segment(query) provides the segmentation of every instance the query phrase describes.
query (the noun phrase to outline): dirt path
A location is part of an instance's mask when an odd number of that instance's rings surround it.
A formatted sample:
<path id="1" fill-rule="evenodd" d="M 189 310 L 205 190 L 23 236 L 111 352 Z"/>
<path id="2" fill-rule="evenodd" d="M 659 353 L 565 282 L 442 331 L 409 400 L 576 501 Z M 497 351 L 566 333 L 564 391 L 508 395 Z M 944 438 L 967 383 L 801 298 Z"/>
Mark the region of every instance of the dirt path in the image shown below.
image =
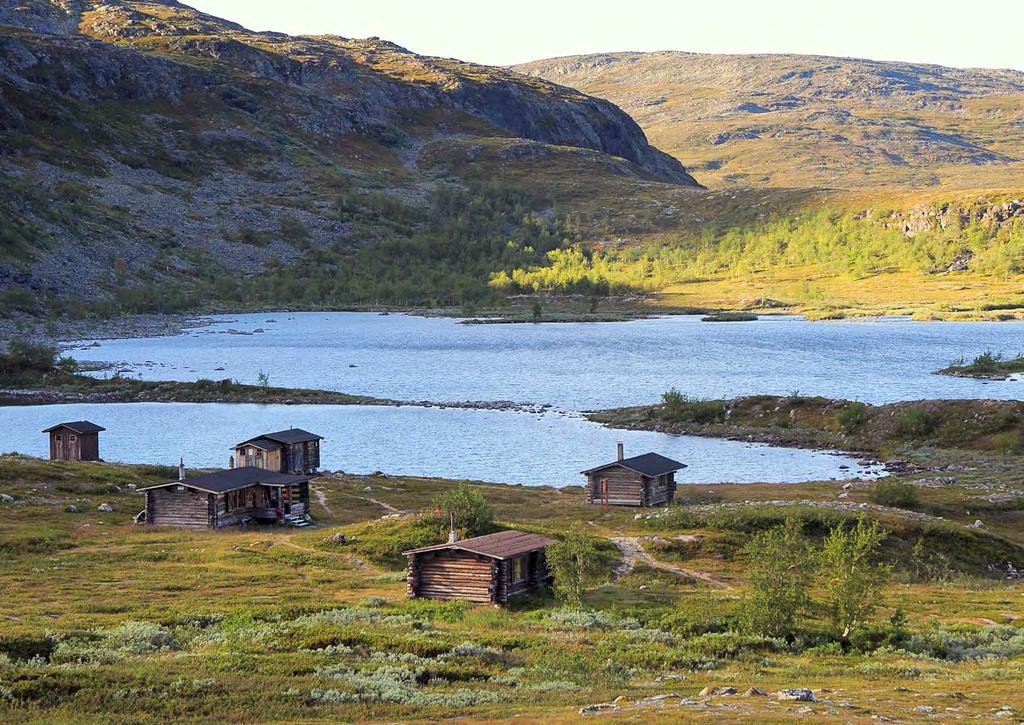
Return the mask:
<path id="1" fill-rule="evenodd" d="M 325 492 L 318 486 L 310 486 L 311 489 L 317 501 L 325 511 L 329 517 L 334 517 L 334 512 L 327 500 Z"/>
<path id="2" fill-rule="evenodd" d="M 405 512 L 385 502 L 375 498 L 367 496 L 365 499 L 366 500 L 385 509 L 390 513 L 401 514 Z"/>
<path id="3" fill-rule="evenodd" d="M 647 566 L 683 576 L 702 582 L 712 587 L 722 589 L 732 589 L 731 585 L 719 578 L 711 574 L 681 567 L 676 565 L 658 561 L 645 551 L 642 544 L 643 539 L 639 537 L 613 537 L 612 540 L 622 553 L 623 559 L 613 573 L 613 578 L 617 580 L 630 572 L 639 562 Z"/>
<path id="4" fill-rule="evenodd" d="M 323 551 L 295 543 L 290 536 L 274 542 L 295 550 L 314 554 L 341 557 L 351 561 L 353 565 L 363 570 L 372 570 L 373 568 L 369 563 L 354 555 L 337 552 Z"/>

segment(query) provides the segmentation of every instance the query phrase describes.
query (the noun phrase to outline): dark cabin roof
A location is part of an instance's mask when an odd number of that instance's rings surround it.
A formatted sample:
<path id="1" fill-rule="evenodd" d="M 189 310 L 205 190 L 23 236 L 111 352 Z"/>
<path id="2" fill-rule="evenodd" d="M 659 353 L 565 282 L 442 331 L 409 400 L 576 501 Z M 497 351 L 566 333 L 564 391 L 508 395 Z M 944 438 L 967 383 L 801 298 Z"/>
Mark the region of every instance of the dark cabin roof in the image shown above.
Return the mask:
<path id="1" fill-rule="evenodd" d="M 287 445 L 295 444 L 310 441 L 318 441 L 323 439 L 323 437 L 298 428 L 293 428 L 285 430 L 271 433 L 263 434 L 254 438 L 239 443 L 236 447 L 249 444 L 256 444 L 256 441 L 261 441 L 265 440 L 280 444 Z"/>
<path id="2" fill-rule="evenodd" d="M 686 467 L 686 465 L 655 453 L 649 453 L 627 458 L 583 471 L 583 475 L 616 466 L 620 466 L 649 477 L 660 476 Z"/>
<path id="3" fill-rule="evenodd" d="M 496 533 L 468 539 L 452 543 L 448 542 L 436 545 L 418 548 L 403 553 L 407 555 L 448 549 L 453 550 L 462 550 L 500 560 L 511 558 L 526 553 L 544 548 L 554 543 L 554 539 L 535 534 L 511 530 Z"/>
<path id="4" fill-rule="evenodd" d="M 67 422 L 58 424 L 46 429 L 41 432 L 50 432 L 62 428 L 67 428 L 77 433 L 82 434 L 96 433 L 101 431 L 105 431 L 106 429 L 98 425 L 88 421 L 76 421 L 72 422 Z"/>
<path id="5" fill-rule="evenodd" d="M 224 493 L 253 485 L 282 486 L 291 485 L 309 481 L 312 477 L 297 475 L 283 474 L 256 467 L 248 466 L 231 469 L 222 470 L 185 479 L 184 481 L 174 481 L 138 489 L 142 491 L 179 485 L 197 489 L 210 493 Z"/>
<path id="6" fill-rule="evenodd" d="M 235 447 L 252 446 L 267 451 L 277 450 L 283 447 L 283 444 L 279 442 L 271 440 L 265 437 L 259 437 L 239 444 Z"/>

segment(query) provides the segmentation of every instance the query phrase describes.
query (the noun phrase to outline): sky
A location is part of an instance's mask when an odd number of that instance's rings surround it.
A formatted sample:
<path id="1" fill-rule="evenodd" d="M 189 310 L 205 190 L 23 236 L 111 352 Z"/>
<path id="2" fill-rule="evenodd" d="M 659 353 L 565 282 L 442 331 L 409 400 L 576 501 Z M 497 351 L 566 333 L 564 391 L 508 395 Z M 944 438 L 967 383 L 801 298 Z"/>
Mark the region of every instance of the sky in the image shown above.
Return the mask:
<path id="1" fill-rule="evenodd" d="M 200 10 L 238 22 L 254 30 L 272 30 L 294 34 L 333 34 L 348 37 L 380 36 L 421 54 L 445 56 L 492 65 L 504 65 L 562 55 L 625 50 L 678 50 L 715 53 L 804 53 L 908 61 L 966 67 L 1024 69 L 1024 42 L 1019 31 L 1022 0 L 842 0 L 730 0 L 715 2 L 684 0 L 515 0 L 499 3 L 475 0 L 183 0 Z"/>

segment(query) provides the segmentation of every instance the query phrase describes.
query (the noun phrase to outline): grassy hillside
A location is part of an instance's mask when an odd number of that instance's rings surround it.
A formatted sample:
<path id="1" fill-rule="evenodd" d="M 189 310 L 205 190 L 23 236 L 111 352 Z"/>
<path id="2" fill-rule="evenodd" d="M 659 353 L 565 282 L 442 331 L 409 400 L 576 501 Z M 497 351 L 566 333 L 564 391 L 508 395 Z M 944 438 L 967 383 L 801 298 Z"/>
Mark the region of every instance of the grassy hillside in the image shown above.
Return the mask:
<path id="1" fill-rule="evenodd" d="M 964 120 L 963 139 L 906 117 L 908 106 L 973 119 L 963 108 L 1017 88 L 1018 75 L 855 62 L 784 58 L 733 59 L 743 89 L 778 82 L 780 96 L 756 116 L 778 116 L 784 129 L 798 110 L 826 123 L 844 103 L 870 107 L 881 130 L 868 123 L 857 148 L 879 149 L 913 135 L 905 164 L 869 154 L 830 181 L 806 173 L 815 166 L 781 146 L 774 162 L 797 176 L 738 176 L 721 189 L 701 189 L 679 163 L 651 145 L 636 122 L 611 103 L 544 80 L 500 69 L 416 55 L 385 41 L 257 33 L 172 2 L 61 3 L 0 2 L 0 212 L 10 223 L 0 227 L 0 311 L 16 319 L 276 308 L 332 309 L 388 305 L 477 310 L 505 307 L 519 295 L 578 296 L 568 307 L 589 308 L 611 293 L 620 305 L 656 305 L 655 309 L 765 309 L 799 311 L 822 317 L 903 312 L 926 318 L 1011 318 L 1020 315 L 1021 235 L 1024 199 L 1010 159 L 1018 123 L 1010 110 L 991 110 L 988 119 L 992 144 Z M 927 168 L 943 159 L 961 169 L 986 167 L 993 176 L 972 178 L 979 188 L 931 188 L 837 191 L 791 185 L 869 186 L 917 182 L 886 170 Z M 570 66 L 598 74 L 619 69 L 637 83 L 667 84 L 669 70 L 639 72 L 662 57 L 624 56 Z M 696 118 L 674 115 L 686 129 L 699 128 L 719 91 L 694 92 L 709 104 Z M 815 135 L 807 147 L 827 166 L 834 163 L 830 142 Z M 717 60 L 685 56 L 698 76 L 710 83 Z M 760 165 L 760 152 L 743 149 L 734 161 Z M 709 184 L 724 183 L 718 171 L 702 161 Z M 650 108 L 673 107 L 670 96 Z M 703 154 L 698 139 L 686 147 Z"/>
<path id="2" fill-rule="evenodd" d="M 411 478 L 339 476 L 315 480 L 317 529 L 300 531 L 265 528 L 196 532 L 131 526 L 142 499 L 131 488 L 173 476 L 173 470 L 99 464 L 64 464 L 0 456 L 0 548 L 5 561 L 0 580 L 7 594 L 0 603 L 0 716 L 4 721 L 327 720 L 430 720 L 457 716 L 468 722 L 577 721 L 582 707 L 615 701 L 604 718 L 616 721 L 711 717 L 783 722 L 800 717 L 924 720 L 951 707 L 963 717 L 987 718 L 1004 706 L 1017 713 L 1021 672 L 1020 582 L 1004 581 L 986 567 L 1022 557 L 1018 512 L 983 501 L 992 469 L 958 474 L 958 484 L 935 488 L 922 473 L 914 477 L 928 513 L 874 505 L 869 483 L 842 490 L 839 483 L 681 487 L 682 504 L 666 516 L 635 521 L 632 510 L 602 510 L 584 505 L 581 491 L 478 484 L 500 520 L 558 536 L 573 520 L 591 520 L 594 535 L 629 542 L 631 571 L 588 592 L 585 612 L 563 610 L 550 599 L 532 599 L 508 611 L 485 606 L 406 600 L 403 573 L 394 554 L 430 532 L 414 514 L 454 482 Z M 888 535 L 883 556 L 897 566 L 897 576 L 868 627 L 846 647 L 830 639 L 826 612 L 812 612 L 792 641 L 749 635 L 740 624 L 747 583 L 743 544 L 757 531 L 795 515 L 811 541 L 860 510 L 881 521 Z M 817 702 L 779 701 L 776 690 L 811 687 Z M 699 694 L 707 687 L 735 687 L 737 695 Z M 991 529 L 973 529 L 960 522 L 982 516 Z M 740 694 L 753 686 L 771 695 Z"/>
<path id="3" fill-rule="evenodd" d="M 491 250 L 515 238 L 538 246 L 562 243 L 553 193 L 534 182 L 528 195 L 516 184 L 492 183 L 504 162 L 524 157 L 516 142 L 555 170 L 581 169 L 593 178 L 697 187 L 678 162 L 650 146 L 633 120 L 609 102 L 502 69 L 419 56 L 385 41 L 256 33 L 173 2 L 115 3 L 0 2 L 0 214 L 14 222 L 0 228 L 0 277 L 8 310 L 87 312 L 192 308 L 207 300 L 285 304 L 461 301 L 487 292 L 486 277 L 497 260 Z M 453 143 L 498 149 L 487 161 L 489 184 L 464 185 L 458 175 L 431 161 Z M 330 276 L 330 293 L 305 274 Z M 400 270 L 394 254 L 405 253 L 412 264 Z"/>
<path id="4" fill-rule="evenodd" d="M 987 188 L 1018 185 L 1024 165 L 1024 72 L 1005 70 L 962 69 L 920 64 L 799 55 L 712 55 L 677 52 L 611 53 L 540 60 L 515 67 L 519 70 L 611 100 L 635 117 L 655 145 L 679 158 L 709 186 L 755 186 L 861 188 L 885 186 Z"/>

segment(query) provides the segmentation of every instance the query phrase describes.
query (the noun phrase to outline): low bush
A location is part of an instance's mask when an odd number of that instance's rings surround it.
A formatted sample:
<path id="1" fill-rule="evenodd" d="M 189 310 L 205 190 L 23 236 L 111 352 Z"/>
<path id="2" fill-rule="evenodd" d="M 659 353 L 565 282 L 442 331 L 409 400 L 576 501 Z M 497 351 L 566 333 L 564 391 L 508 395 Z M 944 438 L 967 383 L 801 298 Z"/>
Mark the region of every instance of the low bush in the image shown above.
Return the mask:
<path id="1" fill-rule="evenodd" d="M 662 409 L 664 417 L 670 422 L 704 424 L 719 421 L 724 416 L 725 406 L 722 401 L 715 401 L 692 398 L 676 390 L 672 389 L 662 394 Z"/>
<path id="2" fill-rule="evenodd" d="M 935 417 L 925 409 L 918 407 L 913 407 L 906 410 L 897 422 L 896 430 L 897 434 L 905 438 L 918 439 L 927 437 L 935 431 L 938 422 Z"/>
<path id="3" fill-rule="evenodd" d="M 898 481 L 881 480 L 870 491 L 870 497 L 873 502 L 880 505 L 905 509 L 914 509 L 920 505 L 920 495 L 917 487 L 909 483 Z"/>
<path id="4" fill-rule="evenodd" d="M 837 422 L 841 430 L 847 433 L 854 433 L 866 420 L 867 407 L 864 403 L 856 402 L 850 402 L 837 416 Z"/>

